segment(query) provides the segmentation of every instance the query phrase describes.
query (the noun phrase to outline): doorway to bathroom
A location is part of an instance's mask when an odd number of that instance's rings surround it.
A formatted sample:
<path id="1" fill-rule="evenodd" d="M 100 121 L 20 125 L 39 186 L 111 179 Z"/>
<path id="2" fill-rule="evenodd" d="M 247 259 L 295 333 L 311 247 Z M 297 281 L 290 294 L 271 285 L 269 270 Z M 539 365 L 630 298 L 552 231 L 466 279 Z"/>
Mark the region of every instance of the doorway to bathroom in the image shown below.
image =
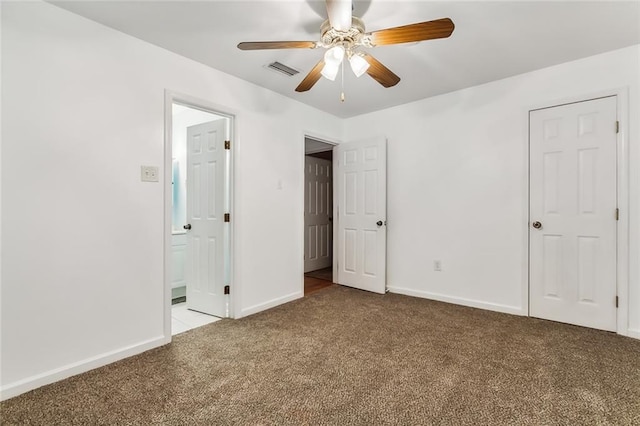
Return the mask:
<path id="1" fill-rule="evenodd" d="M 171 103 L 170 122 L 167 132 L 170 137 L 171 156 L 170 211 L 171 233 L 168 266 L 165 273 L 169 272 L 170 290 L 171 334 L 174 335 L 231 316 L 230 290 L 231 252 L 231 147 L 232 117 L 207 107 L 201 103 L 174 98 Z"/>

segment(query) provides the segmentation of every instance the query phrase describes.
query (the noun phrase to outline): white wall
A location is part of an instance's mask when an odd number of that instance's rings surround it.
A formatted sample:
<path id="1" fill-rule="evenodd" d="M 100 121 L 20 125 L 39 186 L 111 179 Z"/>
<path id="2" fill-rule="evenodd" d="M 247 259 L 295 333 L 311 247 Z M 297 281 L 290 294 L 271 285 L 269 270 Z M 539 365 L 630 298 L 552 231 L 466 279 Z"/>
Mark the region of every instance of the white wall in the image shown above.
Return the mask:
<path id="1" fill-rule="evenodd" d="M 2 216 L 2 178 L 3 174 L 2 167 L 2 133 L 3 135 L 2 126 L 2 87 L 3 83 L 1 78 L 2 70 L 2 45 L 3 40 L 1 28 L 0 26 L 0 309 L 2 305 L 2 278 L 3 274 L 2 267 L 2 229 L 3 225 Z M 2 364 L 2 340 L 0 335 L 0 367 Z M 0 333 L 2 329 L 2 316 L 0 311 Z M 2 21 L 2 8 L 0 5 L 0 25 Z M 1 370 L 0 372 L 0 384 L 1 382 Z"/>
<path id="2" fill-rule="evenodd" d="M 388 283 L 392 291 L 518 314 L 526 314 L 527 242 L 527 161 L 528 110 L 534 107 L 550 106 L 564 101 L 584 98 L 621 88 L 628 88 L 628 121 L 621 124 L 630 146 L 630 216 L 629 330 L 619 330 L 640 338 L 640 130 L 638 120 L 640 116 L 640 45 L 615 51 L 350 119 L 345 124 L 345 141 L 380 134 L 388 136 Z M 442 273 L 432 270 L 435 259 L 442 261 Z"/>
<path id="3" fill-rule="evenodd" d="M 164 149 L 164 104 L 165 88 L 219 105 L 223 111 L 236 114 L 235 167 L 235 280 L 232 284 L 238 317 L 301 296 L 302 265 L 303 139 L 305 130 L 339 140 L 342 125 L 339 119 L 42 2 L 2 2 L 2 236 L 1 379 L 3 399 L 34 387 L 168 341 L 163 332 L 163 207 Z M 160 183 L 140 183 L 140 165 L 160 166 Z"/>

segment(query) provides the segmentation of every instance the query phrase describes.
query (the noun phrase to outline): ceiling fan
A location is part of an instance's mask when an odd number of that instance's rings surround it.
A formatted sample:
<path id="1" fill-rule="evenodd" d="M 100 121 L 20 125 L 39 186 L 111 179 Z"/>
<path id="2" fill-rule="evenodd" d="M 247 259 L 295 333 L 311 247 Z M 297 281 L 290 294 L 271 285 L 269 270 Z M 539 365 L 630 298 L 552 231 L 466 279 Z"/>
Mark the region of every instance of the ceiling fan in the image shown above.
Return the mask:
<path id="1" fill-rule="evenodd" d="M 366 73 L 386 88 L 394 86 L 401 80 L 398 76 L 363 49 L 380 46 L 422 41 L 449 37 L 455 28 L 450 18 L 440 19 L 385 29 L 366 33 L 363 21 L 359 18 L 352 15 L 352 0 L 326 0 L 328 19 L 320 27 L 320 41 L 275 41 L 241 42 L 237 47 L 242 50 L 283 49 L 309 48 L 311 49 L 322 48 L 326 49 L 324 56 L 313 68 L 296 88 L 297 92 L 309 91 L 322 76 L 332 81 L 334 81 L 346 56 L 353 71 L 357 78 Z"/>

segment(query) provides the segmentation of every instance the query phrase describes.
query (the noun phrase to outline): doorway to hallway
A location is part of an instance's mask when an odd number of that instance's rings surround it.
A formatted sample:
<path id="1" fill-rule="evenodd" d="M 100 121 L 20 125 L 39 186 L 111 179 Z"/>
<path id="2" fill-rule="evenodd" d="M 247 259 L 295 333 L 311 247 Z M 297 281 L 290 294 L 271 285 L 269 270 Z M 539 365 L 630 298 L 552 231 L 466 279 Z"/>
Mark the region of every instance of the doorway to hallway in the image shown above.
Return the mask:
<path id="1" fill-rule="evenodd" d="M 306 136 L 305 144 L 304 239 L 304 294 L 306 295 L 329 286 L 333 284 L 333 149 L 334 145 Z"/>

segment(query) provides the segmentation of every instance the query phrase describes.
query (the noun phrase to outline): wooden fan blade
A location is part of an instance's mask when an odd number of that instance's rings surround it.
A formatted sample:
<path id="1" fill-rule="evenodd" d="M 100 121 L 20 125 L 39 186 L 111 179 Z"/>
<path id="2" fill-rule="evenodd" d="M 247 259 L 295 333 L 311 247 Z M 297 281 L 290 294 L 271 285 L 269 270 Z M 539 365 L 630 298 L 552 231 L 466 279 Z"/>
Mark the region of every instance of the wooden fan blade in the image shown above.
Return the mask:
<path id="1" fill-rule="evenodd" d="M 317 48 L 317 43 L 312 41 L 264 41 L 262 42 L 241 42 L 236 46 L 241 50 L 252 50 L 275 49 L 309 48 Z"/>
<path id="2" fill-rule="evenodd" d="M 352 20 L 352 0 L 326 0 L 326 4 L 328 17 L 331 27 L 339 31 L 346 31 L 351 28 Z"/>
<path id="3" fill-rule="evenodd" d="M 364 58 L 370 65 L 366 72 L 374 79 L 383 86 L 387 88 L 394 86 L 400 81 L 400 78 L 380 62 L 372 56 L 365 53 L 363 56 Z"/>
<path id="4" fill-rule="evenodd" d="M 324 60 L 320 60 L 296 88 L 295 91 L 300 92 L 304 92 L 310 90 L 317 82 L 321 77 L 321 72 L 325 64 Z"/>
<path id="5" fill-rule="evenodd" d="M 441 19 L 413 24 L 380 30 L 370 33 L 372 45 L 376 46 L 396 44 L 421 41 L 449 37 L 452 33 L 455 27 L 453 22 L 448 18 Z"/>

